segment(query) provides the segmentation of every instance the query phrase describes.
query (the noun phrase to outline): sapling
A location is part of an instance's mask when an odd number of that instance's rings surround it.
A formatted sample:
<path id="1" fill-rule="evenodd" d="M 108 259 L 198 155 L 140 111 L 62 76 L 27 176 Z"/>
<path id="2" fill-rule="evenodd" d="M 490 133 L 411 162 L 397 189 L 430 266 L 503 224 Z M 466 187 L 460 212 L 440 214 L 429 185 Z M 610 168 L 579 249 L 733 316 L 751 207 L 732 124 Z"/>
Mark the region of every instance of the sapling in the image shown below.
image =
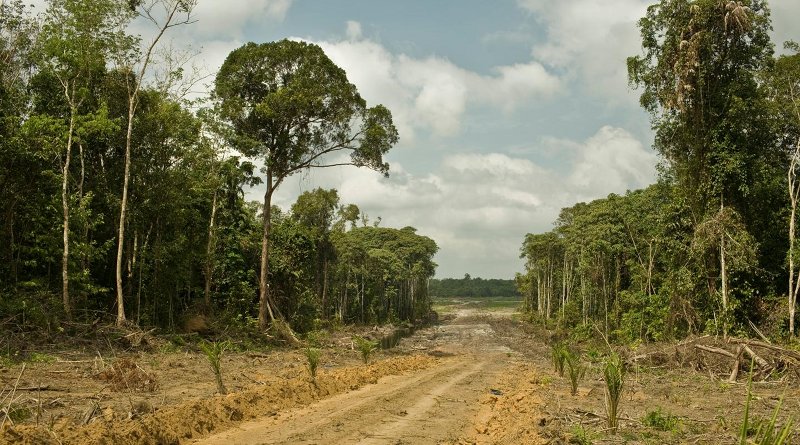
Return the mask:
<path id="1" fill-rule="evenodd" d="M 228 341 L 218 342 L 209 342 L 204 340 L 199 345 L 208 360 L 214 374 L 218 392 L 221 394 L 227 394 L 227 391 L 223 383 L 221 373 L 221 358 L 226 350 L 230 348 L 230 344 Z"/>
<path id="2" fill-rule="evenodd" d="M 585 375 L 586 367 L 581 361 L 579 353 L 574 352 L 568 348 L 564 347 L 563 352 L 563 356 L 571 386 L 571 395 L 576 396 L 578 383 Z"/>
<path id="3" fill-rule="evenodd" d="M 566 349 L 563 343 L 558 342 L 552 345 L 552 359 L 554 366 L 555 370 L 561 378 L 564 376 L 564 368 L 566 357 L 565 353 Z"/>
<path id="4" fill-rule="evenodd" d="M 362 354 L 362 358 L 365 364 L 369 363 L 369 358 L 372 352 L 377 349 L 378 343 L 364 338 L 359 336 L 354 336 L 353 338 L 356 346 L 361 353 Z"/>
<path id="5" fill-rule="evenodd" d="M 752 387 L 753 361 L 751 360 L 750 370 L 748 378 L 747 397 L 745 405 L 744 418 L 740 431 L 740 445 L 750 444 L 763 445 L 783 445 L 788 443 L 789 436 L 792 432 L 793 420 L 791 417 L 782 427 L 777 423 L 777 417 L 783 402 L 783 398 L 781 398 L 769 420 L 761 419 L 751 422 L 750 415 L 750 405 L 752 398 Z M 753 439 L 749 440 L 748 437 L 751 430 L 754 430 Z"/>
<path id="6" fill-rule="evenodd" d="M 607 413 L 608 425 L 612 432 L 612 434 L 616 434 L 618 423 L 618 407 L 623 390 L 625 369 L 622 359 L 616 354 L 612 353 L 607 359 L 604 367 L 605 395 L 605 402 Z"/>
<path id="7" fill-rule="evenodd" d="M 321 357 L 321 351 L 316 348 L 309 347 L 305 349 L 305 355 L 307 359 L 307 367 L 311 377 L 312 381 L 316 382 L 316 377 L 318 365 Z"/>

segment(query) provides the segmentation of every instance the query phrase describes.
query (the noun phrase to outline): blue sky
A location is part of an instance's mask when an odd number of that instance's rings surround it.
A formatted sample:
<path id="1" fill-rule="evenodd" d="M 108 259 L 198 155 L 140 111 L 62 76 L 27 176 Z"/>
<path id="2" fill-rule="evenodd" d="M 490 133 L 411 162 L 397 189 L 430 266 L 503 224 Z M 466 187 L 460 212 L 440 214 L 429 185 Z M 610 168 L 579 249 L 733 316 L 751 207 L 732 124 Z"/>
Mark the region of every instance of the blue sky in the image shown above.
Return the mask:
<path id="1" fill-rule="evenodd" d="M 195 24 L 172 33 L 177 45 L 190 45 L 200 52 L 196 63 L 214 73 L 229 52 L 248 41 L 264 42 L 287 38 L 316 42 L 342 67 L 370 105 L 382 103 L 391 109 L 402 140 L 386 158 L 393 167 L 388 180 L 369 170 L 350 168 L 317 170 L 290 178 L 276 194 L 277 204 L 287 209 L 301 192 L 319 187 L 338 188 L 343 203 L 355 203 L 373 219 L 381 216 L 383 225 L 397 227 L 411 225 L 438 242 L 438 277 L 476 276 L 510 278 L 523 267 L 518 252 L 525 233 L 549 230 L 561 207 L 652 184 L 658 158 L 651 149 L 652 138 L 647 115 L 638 107 L 638 93 L 627 88 L 625 58 L 640 51 L 636 21 L 643 15 L 650 0 L 234 0 L 199 0 Z M 798 0 L 772 0 L 776 41 L 800 38 L 792 23 L 800 14 Z M 247 196 L 260 200 L 264 189 L 254 189 Z"/>

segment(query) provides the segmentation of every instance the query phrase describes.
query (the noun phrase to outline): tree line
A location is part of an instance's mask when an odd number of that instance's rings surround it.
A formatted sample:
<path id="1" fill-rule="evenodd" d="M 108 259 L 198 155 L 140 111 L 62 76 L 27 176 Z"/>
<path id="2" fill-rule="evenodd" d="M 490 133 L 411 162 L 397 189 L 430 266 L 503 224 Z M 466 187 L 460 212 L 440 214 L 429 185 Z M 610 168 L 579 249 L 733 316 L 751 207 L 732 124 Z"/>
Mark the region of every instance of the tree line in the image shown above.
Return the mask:
<path id="1" fill-rule="evenodd" d="M 480 277 L 472 278 L 469 274 L 465 274 L 465 277 L 460 279 L 457 278 L 431 279 L 429 285 L 429 292 L 431 296 L 442 298 L 475 297 L 514 297 L 519 296 L 514 280 L 494 279 L 484 279 Z"/>
<path id="2" fill-rule="evenodd" d="M 245 45 L 228 56 L 208 97 L 190 100 L 187 95 L 200 81 L 180 65 L 183 55 L 164 51 L 162 40 L 177 26 L 192 26 L 196 0 L 48 0 L 45 10 L 35 15 L 21 0 L 0 3 L 0 279 L 0 319 L 18 326 L 43 326 L 52 331 L 68 322 L 112 318 L 120 325 L 132 324 L 175 328 L 187 314 L 211 312 L 263 328 L 276 321 L 287 321 L 295 330 L 307 330 L 326 320 L 367 323 L 425 318 L 430 306 L 426 282 L 434 274 L 436 243 L 410 227 L 395 229 L 371 225 L 355 204 L 341 204 L 336 189 L 306 191 L 289 210 L 272 206 L 272 194 L 289 175 L 317 167 L 352 165 L 389 173 L 383 157 L 398 140 L 389 110 L 381 106 L 368 107 L 346 76 L 316 45 L 287 41 Z M 133 19 L 152 24 L 156 36 L 148 41 L 127 32 Z M 259 185 L 267 189 L 262 203 L 247 201 L 244 191 Z"/>
<path id="3" fill-rule="evenodd" d="M 650 187 L 562 209 L 551 232 L 526 235 L 520 253 L 526 261 L 525 272 L 515 277 L 528 309 L 544 318 L 558 319 L 571 328 L 598 325 L 613 337 L 625 340 L 655 340 L 705 332 L 718 334 L 751 333 L 754 325 L 776 335 L 795 335 L 798 288 L 798 247 L 795 239 L 800 182 L 797 178 L 800 155 L 800 48 L 794 41 L 785 43 L 785 54 L 776 57 L 770 37 L 770 12 L 766 1 L 660 0 L 648 8 L 646 16 L 640 20 L 643 54 L 628 58 L 629 85 L 641 91 L 641 105 L 649 112 L 655 135 L 654 147 L 662 157 L 658 182 Z"/>

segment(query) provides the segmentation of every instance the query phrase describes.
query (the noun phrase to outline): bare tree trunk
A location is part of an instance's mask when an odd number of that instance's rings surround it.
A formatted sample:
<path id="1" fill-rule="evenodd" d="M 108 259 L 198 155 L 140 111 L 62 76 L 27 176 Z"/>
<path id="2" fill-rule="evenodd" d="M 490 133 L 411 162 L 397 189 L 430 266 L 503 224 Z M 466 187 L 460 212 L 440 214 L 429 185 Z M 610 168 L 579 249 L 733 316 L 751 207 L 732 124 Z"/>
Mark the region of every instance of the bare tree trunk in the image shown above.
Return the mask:
<path id="1" fill-rule="evenodd" d="M 720 257 L 721 279 L 721 289 L 723 312 L 722 316 L 723 338 L 727 340 L 728 300 L 727 271 L 726 265 L 725 250 L 725 234 L 723 230 L 720 236 Z M 721 203 L 721 213 L 723 209 L 723 205 Z"/>
<path id="2" fill-rule="evenodd" d="M 796 274 L 795 270 L 794 257 L 796 233 L 796 216 L 798 199 L 800 196 L 800 182 L 797 177 L 797 168 L 800 161 L 800 140 L 799 140 L 788 171 L 788 187 L 791 207 L 789 229 L 789 284 L 788 294 L 789 326 L 789 331 L 791 336 L 795 336 L 795 315 L 798 291 L 800 286 L 800 274 Z M 797 282 L 793 281 L 797 278 Z"/>
<path id="3" fill-rule="evenodd" d="M 121 326 L 125 325 L 127 320 L 125 315 L 123 290 L 122 281 L 122 263 L 124 247 L 125 223 L 126 222 L 128 194 L 130 178 L 131 152 L 133 121 L 136 105 L 136 97 L 139 95 L 135 92 L 129 97 L 128 116 L 128 122 L 126 136 L 125 165 L 123 181 L 123 185 L 118 232 L 118 245 L 116 261 L 116 283 L 117 305 L 117 312 L 116 325 Z M 138 79 L 136 89 L 138 92 Z"/>
<path id="4" fill-rule="evenodd" d="M 205 267 L 205 280 L 204 299 L 207 311 L 211 309 L 211 294 L 212 278 L 214 262 L 214 256 L 216 248 L 215 225 L 215 219 L 217 208 L 217 192 L 216 189 L 213 195 L 209 225 Z"/>
<path id="5" fill-rule="evenodd" d="M 63 167 L 62 190 L 63 224 L 63 245 L 62 268 L 62 296 L 65 313 L 67 320 L 72 320 L 72 306 L 69 293 L 69 208 L 68 185 L 69 171 L 71 159 L 71 150 L 75 120 L 75 115 L 77 111 L 74 106 L 70 106 L 70 119 L 66 151 L 65 162 Z M 74 88 L 73 90 L 72 101 L 74 101 Z"/>

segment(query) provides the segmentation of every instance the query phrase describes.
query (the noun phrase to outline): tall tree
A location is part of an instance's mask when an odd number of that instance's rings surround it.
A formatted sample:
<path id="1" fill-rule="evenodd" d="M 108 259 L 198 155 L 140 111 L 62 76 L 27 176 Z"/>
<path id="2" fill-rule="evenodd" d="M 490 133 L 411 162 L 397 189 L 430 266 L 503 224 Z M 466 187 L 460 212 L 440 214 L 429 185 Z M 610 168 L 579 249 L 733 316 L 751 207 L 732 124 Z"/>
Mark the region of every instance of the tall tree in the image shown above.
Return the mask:
<path id="1" fill-rule="evenodd" d="M 119 52 L 121 68 L 126 72 L 128 98 L 127 125 L 125 144 L 125 158 L 117 242 L 116 275 L 117 316 L 116 321 L 117 325 L 124 325 L 126 321 L 122 277 L 122 268 L 125 239 L 125 231 L 130 178 L 134 117 L 139 101 L 139 97 L 145 77 L 153 57 L 156 48 L 160 40 L 169 29 L 192 22 L 191 15 L 197 0 L 142 0 L 128 2 L 128 7 L 139 12 L 141 16 L 153 24 L 156 29 L 156 35 L 146 47 L 143 53 L 131 52 L 129 48 Z"/>
<path id="2" fill-rule="evenodd" d="M 284 40 L 277 42 L 261 44 L 249 43 L 233 51 L 227 58 L 216 77 L 215 92 L 221 101 L 222 115 L 231 122 L 235 132 L 234 146 L 246 154 L 263 159 L 266 188 L 264 197 L 259 302 L 259 325 L 264 328 L 275 319 L 269 288 L 269 245 L 272 198 L 275 191 L 286 178 L 295 173 L 311 168 L 344 165 L 365 166 L 388 175 L 388 164 L 383 161 L 383 156 L 399 139 L 389 110 L 382 106 L 368 108 L 354 86 L 347 79 L 345 72 L 331 61 L 319 46 L 307 43 Z M 350 159 L 334 156 L 342 152 L 350 152 Z"/>

